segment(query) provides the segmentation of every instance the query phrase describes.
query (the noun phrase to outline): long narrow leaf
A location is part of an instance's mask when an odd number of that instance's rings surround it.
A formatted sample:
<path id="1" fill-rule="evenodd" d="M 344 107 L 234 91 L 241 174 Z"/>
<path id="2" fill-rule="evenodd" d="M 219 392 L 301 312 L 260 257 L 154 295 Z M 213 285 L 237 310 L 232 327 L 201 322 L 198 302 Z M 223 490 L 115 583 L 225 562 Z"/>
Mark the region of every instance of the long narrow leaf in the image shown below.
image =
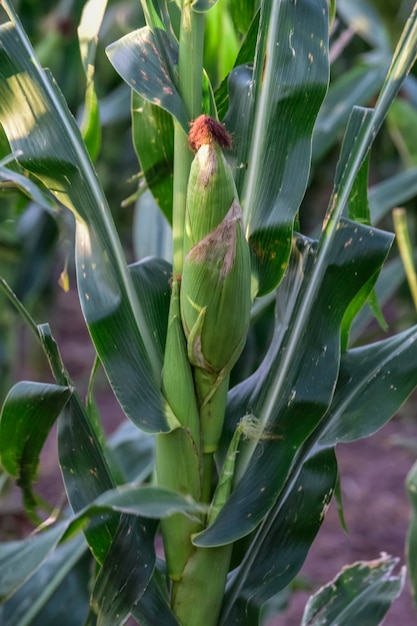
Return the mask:
<path id="1" fill-rule="evenodd" d="M 369 562 L 359 562 L 349 567 L 344 568 L 336 578 L 317 592 L 308 602 L 302 619 L 301 626 L 320 626 L 324 624 L 331 624 L 341 626 L 350 626 L 354 623 L 370 626 L 379 626 L 392 602 L 400 593 L 403 587 L 405 578 L 405 569 L 403 568 L 399 575 L 394 575 L 393 570 L 399 560 L 386 555 L 377 560 Z"/>
<path id="2" fill-rule="evenodd" d="M 78 287 L 82 308 L 98 353 L 117 396 L 125 412 L 134 422 L 151 431 L 165 431 L 170 429 L 163 412 L 163 400 L 159 388 L 161 364 L 152 333 L 146 324 L 143 302 L 136 297 L 113 221 L 101 188 L 75 124 L 58 89 L 48 74 L 40 67 L 33 50 L 8 2 L 3 2 L 13 22 L 4 23 L 0 29 L 1 56 L 0 61 L 0 118 L 12 147 L 22 165 L 41 180 L 63 204 L 73 212 L 76 218 L 76 255 Z M 142 386 L 135 384 L 139 377 L 143 382 Z"/>
<path id="3" fill-rule="evenodd" d="M 4 469 L 12 476 L 17 478 L 18 485 L 22 488 L 26 509 L 31 513 L 35 514 L 36 504 L 36 498 L 32 490 L 32 485 L 36 480 L 39 462 L 39 456 L 44 443 L 54 423 L 70 398 L 72 391 L 70 387 L 30 382 L 19 382 L 11 389 L 6 398 L 0 414 L 0 462 Z"/>
<path id="4" fill-rule="evenodd" d="M 253 413 L 263 427 L 253 441 L 249 441 L 243 446 L 237 461 L 239 482 L 213 525 L 195 538 L 195 544 L 208 546 L 226 543 L 251 531 L 271 507 L 284 483 L 296 451 L 319 423 L 331 401 L 338 374 L 340 354 L 340 328 L 347 306 L 366 282 L 380 269 L 391 244 L 391 235 L 343 220 L 336 231 L 326 257 L 327 263 L 320 281 L 315 274 L 317 262 L 313 262 L 314 254 L 305 253 L 311 264 L 304 268 L 304 279 L 296 298 L 288 326 L 278 325 L 270 350 L 261 366 L 249 382 L 253 387 L 248 396 L 245 382 L 234 392 L 238 399 L 235 406 L 237 422 L 245 413 Z M 239 400 L 240 392 L 245 400 L 243 406 Z M 315 315 L 306 315 L 313 310 Z M 284 280 L 283 291 L 287 290 Z"/>
<path id="5" fill-rule="evenodd" d="M 129 516 L 134 516 L 143 524 L 145 520 L 149 520 L 149 529 L 154 527 L 154 520 L 177 513 L 189 515 L 201 513 L 202 509 L 201 505 L 168 490 L 156 487 L 139 487 L 132 485 L 123 489 L 115 489 L 102 494 L 98 499 L 79 511 L 76 515 L 24 540 L 0 543 L 0 599 L 7 598 L 19 588 L 40 566 L 56 546 L 62 541 L 78 532 L 91 521 L 95 521 L 99 524 L 105 523 L 105 516 L 114 513 L 125 513 Z M 147 517 L 141 519 L 143 515 Z"/>
<path id="6" fill-rule="evenodd" d="M 132 96 L 132 127 L 134 146 L 137 153 L 146 182 L 160 208 L 169 222 L 172 223 L 173 168 L 173 158 L 174 146 L 173 141 L 174 133 L 172 117 L 163 109 L 149 102 L 133 91 Z"/>
<path id="7" fill-rule="evenodd" d="M 340 442 L 348 442 L 372 435 L 388 421 L 410 394 L 417 384 L 417 327 L 415 326 L 392 337 L 370 345 L 346 351 L 342 357 L 339 378 L 334 397 L 326 418 L 327 425 L 320 437 L 320 445 L 332 446 Z M 365 414 L 367 419 L 362 418 Z"/>
<path id="8" fill-rule="evenodd" d="M 60 619 L 60 611 L 66 611 L 65 626 L 79 626 L 81 620 L 85 620 L 88 613 L 89 601 L 88 587 L 91 561 L 84 538 L 79 534 L 77 537 L 58 546 L 54 552 L 45 560 L 37 574 L 32 577 L 3 605 L 0 620 L 9 626 L 28 626 L 41 623 L 45 624 Z M 76 600 L 73 606 L 72 593 L 74 591 Z M 70 613 L 66 610 L 69 606 L 73 607 Z M 67 621 L 70 614 L 71 621 Z"/>
<path id="9" fill-rule="evenodd" d="M 286 498 L 282 499 L 266 518 L 253 538 L 242 563 L 234 574 L 226 595 L 220 625 L 235 624 L 259 624 L 262 606 L 291 582 L 301 567 L 324 518 L 325 511 L 331 499 L 337 475 L 337 464 L 333 449 L 318 452 L 307 460 Z"/>
<path id="10" fill-rule="evenodd" d="M 251 80 L 240 80 L 233 88 L 233 96 L 239 99 L 245 109 L 244 116 L 227 115 L 225 121 L 233 134 L 237 130 L 234 121 L 239 120 L 239 132 L 235 134 L 234 150 L 232 156 L 238 177 L 237 184 L 241 197 L 248 239 L 252 250 L 259 296 L 277 286 L 285 271 L 291 248 L 293 222 L 305 192 L 310 168 L 311 140 L 314 123 L 327 88 L 328 78 L 328 26 L 327 3 L 321 0 L 303 0 L 298 2 L 271 0 L 262 3 L 256 56 Z"/>
<path id="11" fill-rule="evenodd" d="M 95 58 L 99 32 L 107 5 L 107 0 L 88 0 L 84 6 L 80 23 L 78 29 L 78 34 L 82 64 L 86 78 L 86 85 L 85 106 L 82 125 L 82 134 L 91 158 L 94 160 L 98 153 L 100 148 L 101 138 L 101 130 L 99 114 L 98 99 L 96 94 L 94 82 L 95 64 Z"/>

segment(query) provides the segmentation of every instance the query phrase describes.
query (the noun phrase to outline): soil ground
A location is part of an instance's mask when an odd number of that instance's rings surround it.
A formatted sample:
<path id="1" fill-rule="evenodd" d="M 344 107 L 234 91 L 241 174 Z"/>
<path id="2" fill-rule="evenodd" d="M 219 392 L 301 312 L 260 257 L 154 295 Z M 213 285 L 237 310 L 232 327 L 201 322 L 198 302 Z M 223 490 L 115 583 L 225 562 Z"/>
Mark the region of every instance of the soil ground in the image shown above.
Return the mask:
<path id="1" fill-rule="evenodd" d="M 332 504 L 317 538 L 299 575 L 311 584 L 312 590 L 333 579 L 343 566 L 357 561 L 376 559 L 382 551 L 400 558 L 400 565 L 404 564 L 404 548 L 410 510 L 404 486 L 405 478 L 417 456 L 417 395 L 401 409 L 401 413 L 379 432 L 369 439 L 338 447 L 337 452 L 341 475 L 345 518 L 349 532 L 345 534 L 340 525 L 336 506 Z M 81 391 L 85 391 L 93 357 L 93 353 L 75 295 L 60 293 L 52 324 L 52 331 L 58 342 L 65 364 Z M 57 457 L 54 437 L 52 434 L 42 454 L 39 488 L 44 497 L 55 505 L 63 495 L 63 489 L 57 469 Z M 18 492 L 14 491 L 0 502 L 0 536 L 2 540 L 24 534 L 28 529 Z M 417 613 L 413 607 L 408 582 L 402 594 L 393 605 L 384 621 L 385 626 L 417 626 Z M 312 591 L 293 593 L 288 611 L 271 621 L 271 626 L 299 626 L 305 602 Z M 106 426 L 110 433 L 122 419 L 120 410 L 111 393 L 104 389 L 98 398 Z M 37 363 L 31 367 L 23 363 L 20 378 L 41 379 L 44 373 Z M 414 450 L 403 442 L 414 443 Z M 32 360 L 39 361 L 35 354 Z"/>

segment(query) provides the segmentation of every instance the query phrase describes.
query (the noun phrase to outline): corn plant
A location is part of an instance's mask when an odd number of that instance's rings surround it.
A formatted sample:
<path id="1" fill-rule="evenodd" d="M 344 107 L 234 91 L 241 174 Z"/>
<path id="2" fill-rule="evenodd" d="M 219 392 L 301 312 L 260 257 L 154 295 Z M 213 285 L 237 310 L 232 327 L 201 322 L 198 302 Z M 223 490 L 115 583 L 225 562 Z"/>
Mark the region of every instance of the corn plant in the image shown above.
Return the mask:
<path id="1" fill-rule="evenodd" d="M 74 215 L 77 286 L 83 314 L 100 363 L 128 420 L 121 433 L 107 442 L 89 404 L 84 405 L 64 365 L 49 325 L 36 323 L 3 279 L 3 289 L 40 341 L 50 365 L 55 383 L 19 382 L 10 391 L 1 410 L 0 457 L 3 468 L 19 482 L 28 514 L 40 525 L 35 535 L 0 545 L 1 617 L 6 624 L 123 624 L 130 616 L 143 626 L 260 625 L 275 612 L 302 565 L 339 483 L 335 445 L 368 436 L 385 424 L 417 384 L 417 326 L 375 342 L 353 347 L 369 303 L 377 313 L 376 285 L 394 237 L 370 224 L 367 175 L 371 146 L 417 55 L 417 7 L 407 21 L 373 108 L 353 107 L 348 117 L 333 186 L 320 233 L 314 238 L 299 227 L 312 164 L 312 146 L 323 155 L 331 142 L 325 138 L 325 108 L 337 92 L 329 87 L 329 31 L 335 7 L 324 0 L 229 1 L 230 13 L 211 0 L 178 1 L 142 0 L 146 25 L 108 46 L 107 53 L 112 65 L 131 88 L 133 137 L 145 182 L 172 233 L 172 259 L 148 258 L 128 266 L 105 196 L 93 165 L 100 129 L 93 68 L 97 36 L 107 3 L 103 0 L 86 2 L 79 33 L 87 80 L 86 113 L 80 132 L 51 73 L 42 67 L 9 0 L 0 1 L 6 17 L 0 28 L 0 120 L 6 139 L 0 175 L 32 195 L 54 198 L 57 211 L 67 209 Z M 404 572 L 392 574 L 398 559 L 386 555 L 372 562 L 353 564 L 309 600 L 301 624 L 379 624 L 404 583 Z M 57 419 L 60 466 L 69 506 L 53 523 L 40 522 L 35 483 L 41 445 Z M 204 69 L 205 24 L 215 10 L 240 46 L 226 78 L 215 89 Z M 259 365 L 239 377 L 252 322 L 274 300 L 273 333 Z M 134 470 L 125 463 L 134 454 Z"/>

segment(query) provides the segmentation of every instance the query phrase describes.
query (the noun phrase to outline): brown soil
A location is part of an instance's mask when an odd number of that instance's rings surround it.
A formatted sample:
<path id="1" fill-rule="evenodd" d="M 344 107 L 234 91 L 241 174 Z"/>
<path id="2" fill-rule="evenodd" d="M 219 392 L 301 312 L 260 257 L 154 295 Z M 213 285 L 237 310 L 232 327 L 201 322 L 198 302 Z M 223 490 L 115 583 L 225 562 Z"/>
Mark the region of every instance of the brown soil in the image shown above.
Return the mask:
<path id="1" fill-rule="evenodd" d="M 332 580 L 344 565 L 364 560 L 373 560 L 383 552 L 400 558 L 400 565 L 404 564 L 405 539 L 409 520 L 410 509 L 404 486 L 405 478 L 413 463 L 417 454 L 394 442 L 401 436 L 417 442 L 415 416 L 396 418 L 373 437 L 347 445 L 339 446 L 337 453 L 341 476 L 345 519 L 349 531 L 346 535 L 341 527 L 335 502 L 331 505 L 315 542 L 312 547 L 300 574 L 313 584 L 313 589 Z M 417 612 L 413 606 L 407 581 L 401 596 L 394 602 L 384 622 L 384 626 L 417 626 Z M 275 626 L 299 626 L 305 604 L 311 592 L 296 592 L 285 615 L 270 622 Z M 407 407 L 416 405 L 410 402 Z"/>
<path id="2" fill-rule="evenodd" d="M 320 532 L 299 575 L 310 582 L 313 590 L 332 579 L 344 565 L 360 560 L 373 560 L 383 552 L 399 557 L 404 564 L 404 547 L 410 511 L 404 485 L 405 478 L 417 455 L 417 448 L 413 450 L 398 442 L 399 437 L 417 445 L 417 434 L 414 397 L 393 421 L 371 438 L 337 448 L 341 476 L 345 517 L 349 532 L 348 536 L 342 531 L 335 504 L 330 507 Z M 78 301 L 74 293 L 60 293 L 52 324 L 52 331 L 59 344 L 65 364 L 84 394 L 93 358 L 93 351 L 80 312 Z M 39 488 L 44 497 L 55 505 L 63 495 L 63 489 L 57 469 L 57 459 L 55 439 L 52 433 L 42 454 Z M 7 498 L 1 500 L 0 521 L 0 535 L 2 539 L 22 536 L 29 528 L 23 512 L 18 491 L 14 490 Z M 407 585 L 402 594 L 392 607 L 385 621 L 385 626 L 417 626 L 417 613 L 413 607 L 409 590 Z M 271 621 L 271 626 L 299 626 L 305 602 L 311 592 L 294 592 L 287 612 Z M 112 431 L 123 418 L 119 408 L 111 393 L 104 386 L 98 398 L 107 431 Z M 39 361 L 35 352 L 36 367 L 28 367 L 26 362 L 22 366 L 21 378 L 46 379 L 47 370 L 39 367 Z"/>

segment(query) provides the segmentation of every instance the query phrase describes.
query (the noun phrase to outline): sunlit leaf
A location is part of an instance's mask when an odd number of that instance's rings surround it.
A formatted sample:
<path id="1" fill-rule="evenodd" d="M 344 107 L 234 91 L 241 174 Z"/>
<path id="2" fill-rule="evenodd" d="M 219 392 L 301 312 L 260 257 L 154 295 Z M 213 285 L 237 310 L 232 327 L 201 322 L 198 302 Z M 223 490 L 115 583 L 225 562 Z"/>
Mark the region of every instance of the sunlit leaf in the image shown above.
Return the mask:
<path id="1" fill-rule="evenodd" d="M 76 218 L 76 256 L 78 287 L 82 307 L 94 344 L 118 399 L 127 415 L 135 422 L 150 431 L 170 430 L 163 409 L 163 401 L 159 388 L 161 363 L 151 330 L 147 328 L 143 309 L 146 296 L 141 301 L 136 297 L 110 211 L 76 126 L 59 91 L 48 74 L 41 69 L 27 39 L 19 25 L 13 11 L 7 7 L 15 23 L 7 22 L 0 27 L 0 38 L 2 45 L 0 69 L 0 117 L 11 145 L 21 164 L 40 179 L 63 204 L 72 210 Z M 135 383 L 140 377 L 142 385 Z"/>
<path id="2" fill-rule="evenodd" d="M 80 23 L 78 29 L 78 34 L 82 64 L 86 78 L 86 87 L 85 104 L 81 131 L 90 156 L 94 160 L 99 152 L 101 140 L 101 130 L 98 101 L 94 85 L 95 63 L 96 50 L 98 39 L 98 35 L 107 5 L 107 0 L 88 0 L 84 5 Z"/>
<path id="3" fill-rule="evenodd" d="M 236 29 L 245 35 L 250 25 L 256 10 L 257 4 L 257 0 L 229 0 L 229 10 Z"/>
<path id="4" fill-rule="evenodd" d="M 217 2 L 213 9 L 207 13 L 205 21 L 204 54 L 204 66 L 213 84 L 217 86 L 227 75 L 234 65 L 239 49 L 239 42 L 235 32 L 228 4 L 221 2 Z"/>
<path id="5" fill-rule="evenodd" d="M 0 181 L 12 183 L 41 206 L 50 211 L 56 207 L 51 197 L 38 187 L 39 186 L 27 177 L 22 174 L 7 167 L 1 166 L 0 169 Z"/>

